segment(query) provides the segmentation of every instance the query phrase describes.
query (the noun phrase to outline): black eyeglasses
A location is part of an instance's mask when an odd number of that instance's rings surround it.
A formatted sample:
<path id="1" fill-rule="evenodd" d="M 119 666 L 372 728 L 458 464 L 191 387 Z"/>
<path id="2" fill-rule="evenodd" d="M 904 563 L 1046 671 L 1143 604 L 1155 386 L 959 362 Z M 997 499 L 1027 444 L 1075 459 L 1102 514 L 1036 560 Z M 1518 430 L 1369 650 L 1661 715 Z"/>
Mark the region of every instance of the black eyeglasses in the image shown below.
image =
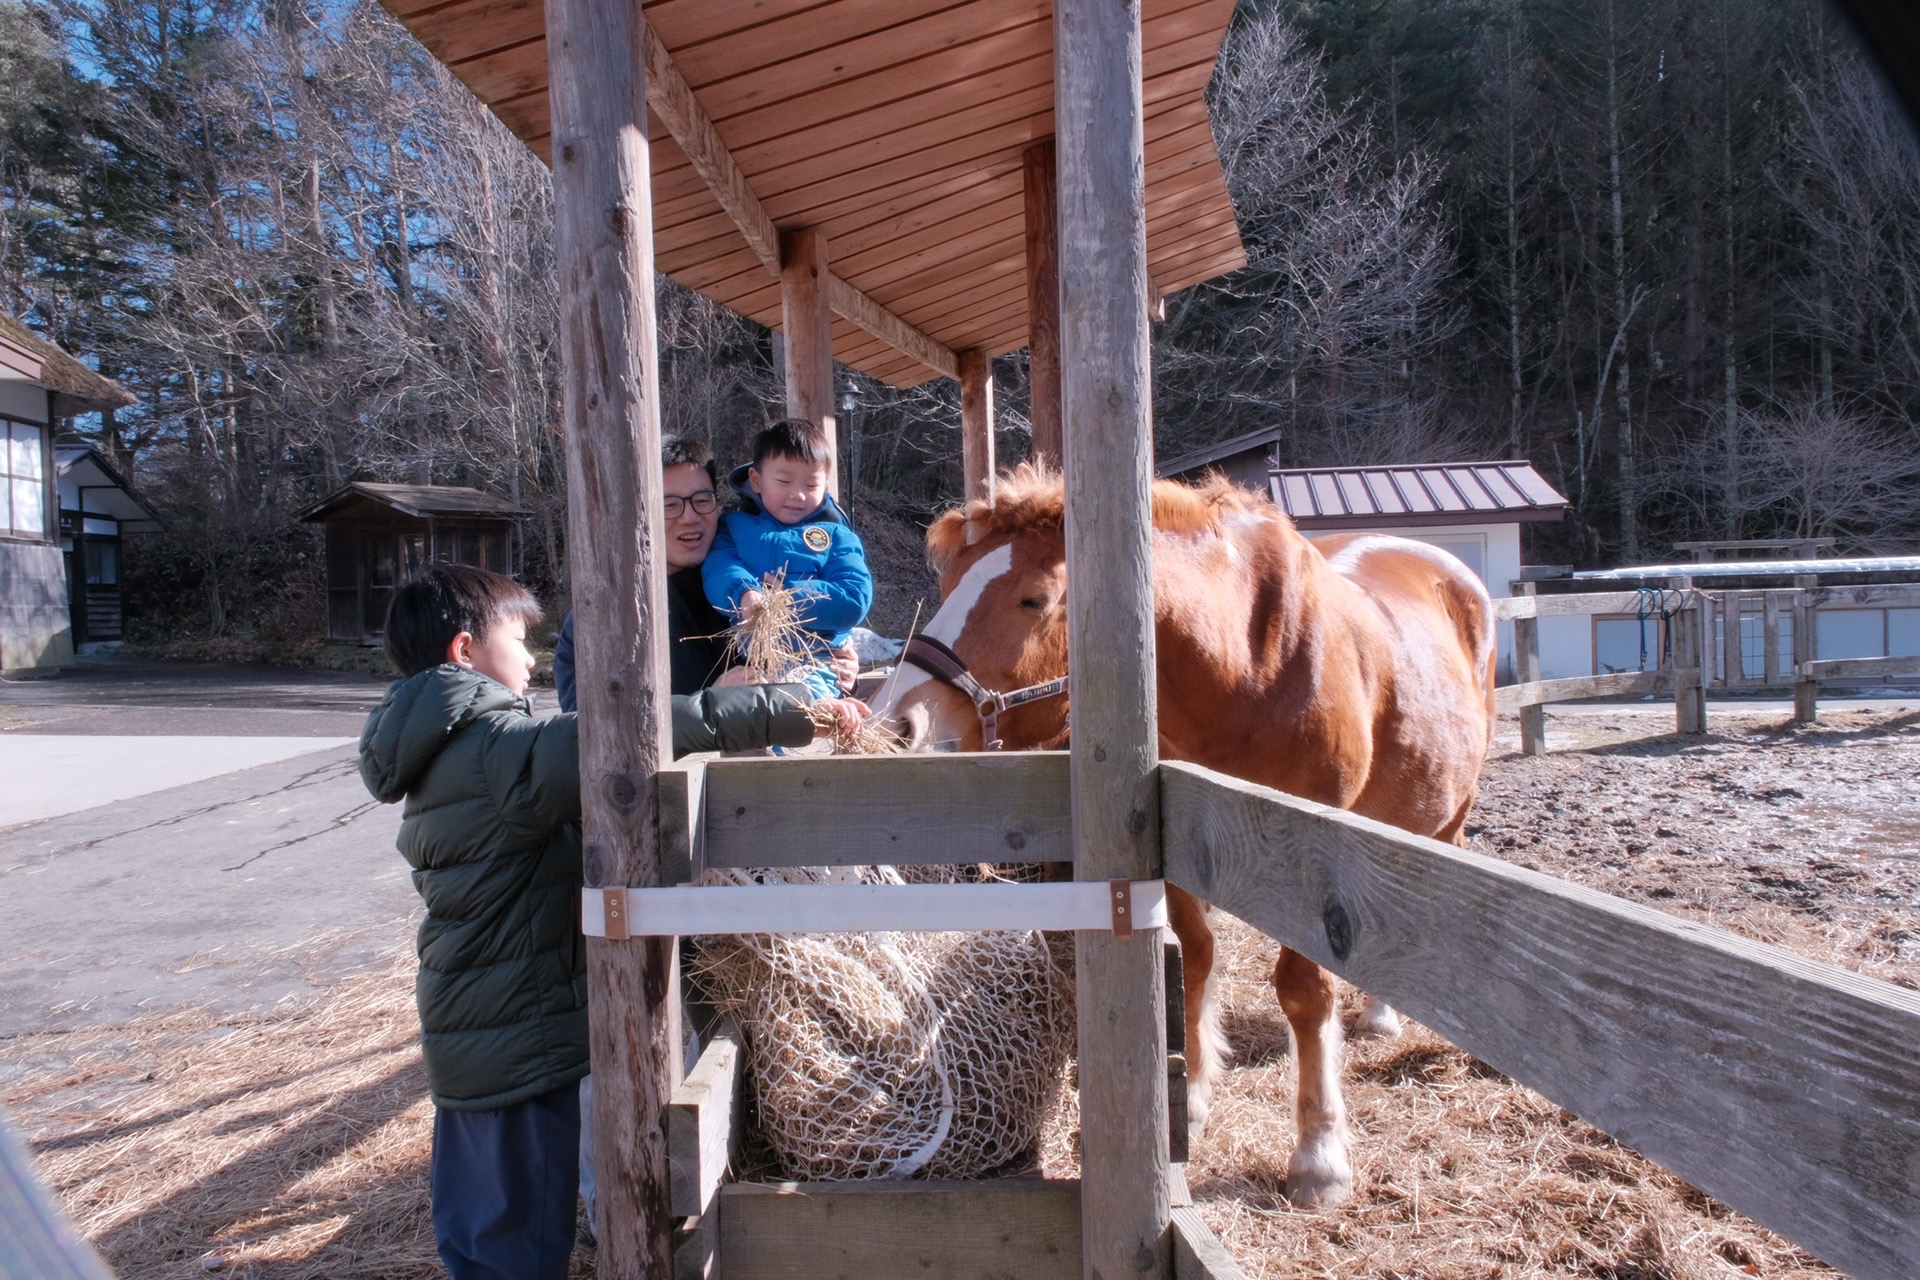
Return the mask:
<path id="1" fill-rule="evenodd" d="M 691 507 L 696 514 L 704 516 L 713 513 L 719 505 L 717 494 L 712 490 L 700 490 L 683 498 L 675 495 L 664 496 L 663 509 L 666 520 L 670 522 L 679 518 L 687 507 Z"/>

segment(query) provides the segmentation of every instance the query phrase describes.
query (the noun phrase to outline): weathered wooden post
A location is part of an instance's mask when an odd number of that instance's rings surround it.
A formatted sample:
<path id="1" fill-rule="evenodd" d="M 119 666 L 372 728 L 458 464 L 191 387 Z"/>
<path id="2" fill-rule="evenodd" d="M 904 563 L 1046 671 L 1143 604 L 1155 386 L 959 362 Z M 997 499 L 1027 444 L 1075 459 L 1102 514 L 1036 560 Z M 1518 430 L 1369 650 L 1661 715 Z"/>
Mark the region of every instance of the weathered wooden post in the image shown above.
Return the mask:
<path id="1" fill-rule="evenodd" d="M 1672 647 L 1676 725 L 1676 732 L 1695 734 L 1704 733 L 1706 728 L 1705 689 L 1702 630 L 1703 611 L 1699 606 L 1683 605 L 1672 617 L 1674 631 Z M 1675 590 L 1690 592 L 1693 584 L 1690 576 L 1673 579 Z"/>
<path id="2" fill-rule="evenodd" d="M 1058 467 L 1062 459 L 1058 197 L 1056 181 L 1056 147 L 1051 137 L 1027 150 L 1023 156 L 1026 282 L 1028 304 L 1030 421 L 1032 432 L 1031 457 Z"/>
<path id="3" fill-rule="evenodd" d="M 660 883 L 657 771 L 669 752 L 665 583 L 659 540 L 661 495 L 652 240 L 643 44 L 639 6 L 630 0 L 549 0 L 546 9 L 569 508 L 569 554 L 576 625 L 586 883 L 591 886 L 644 886 Z M 598 1190 L 599 1275 L 625 1280 L 669 1275 L 669 1184 L 663 1117 L 674 1050 L 672 939 L 587 939 Z"/>
<path id="4" fill-rule="evenodd" d="M 1795 578 L 1795 585 L 1798 590 L 1792 608 L 1794 624 L 1794 655 L 1796 671 L 1793 722 L 1797 724 L 1811 724 L 1817 721 L 1818 680 L 1808 674 L 1808 664 L 1817 658 L 1815 607 L 1810 593 L 1818 584 L 1817 575 L 1800 575 Z"/>
<path id="5" fill-rule="evenodd" d="M 1539 619 L 1535 613 L 1513 619 L 1515 681 L 1522 687 L 1540 681 Z M 1544 704 L 1535 703 L 1519 708 L 1519 719 L 1522 753 L 1529 756 L 1544 755 L 1547 751 Z M 1537 597 L 1537 584 L 1532 582 L 1515 582 L 1510 587 L 1515 596 L 1530 598 Z"/>
<path id="6" fill-rule="evenodd" d="M 1056 134 L 1059 145 L 1061 347 L 1072 697 L 1071 807 L 1076 874 L 1081 881 L 1140 880 L 1160 875 L 1155 643 L 1151 555 L 1151 435 L 1143 160 L 1141 16 L 1138 1 L 1059 0 L 1055 7 Z M 1083 931 L 1077 944 L 1079 1081 L 1082 1116 L 1082 1226 L 1084 1275 L 1109 1279 L 1170 1275 L 1166 1043 L 1161 929 L 1141 929 L 1127 937 Z"/>
<path id="7" fill-rule="evenodd" d="M 826 236 L 815 228 L 803 228 L 782 233 L 780 237 L 785 394 L 787 415 L 819 423 L 826 433 L 829 457 L 838 459 L 836 410 L 834 391 L 828 247 Z M 837 465 L 830 470 L 830 485 L 837 496 L 841 491 Z"/>
<path id="8" fill-rule="evenodd" d="M 994 404 L 991 357 L 984 349 L 969 349 L 958 353 L 961 394 L 964 494 L 968 501 L 993 497 L 995 471 Z"/>

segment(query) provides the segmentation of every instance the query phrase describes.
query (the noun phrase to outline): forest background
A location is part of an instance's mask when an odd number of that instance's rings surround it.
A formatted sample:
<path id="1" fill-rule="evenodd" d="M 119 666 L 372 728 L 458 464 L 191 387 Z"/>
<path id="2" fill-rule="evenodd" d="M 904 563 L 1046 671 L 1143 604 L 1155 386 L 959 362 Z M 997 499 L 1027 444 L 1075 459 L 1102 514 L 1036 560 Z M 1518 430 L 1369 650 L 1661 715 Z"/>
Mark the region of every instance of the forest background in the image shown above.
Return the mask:
<path id="1" fill-rule="evenodd" d="M 1154 331 L 1155 446 L 1161 458 L 1272 428 L 1287 466 L 1530 458 L 1572 501 L 1564 524 L 1528 527 L 1528 561 L 1599 566 L 1665 557 L 1674 539 L 1833 536 L 1854 552 L 1920 548 L 1920 157 L 1910 125 L 1833 13 L 1810 0 L 1242 0 L 1208 98 L 1251 265 L 1174 297 Z M 133 389 L 136 406 L 73 426 L 108 452 L 162 516 L 165 531 L 132 539 L 125 574 L 133 634 L 297 642 L 323 630 L 319 532 L 290 516 L 349 479 L 476 485 L 527 507 L 519 570 L 549 602 L 565 599 L 565 503 L 548 172 L 372 0 L 0 0 L 0 307 Z M 908 565 L 926 519 L 959 495 L 958 391 L 947 381 L 901 392 L 841 370 L 858 403 L 844 432 L 856 527 Z M 659 297 L 663 429 L 704 438 L 726 462 L 782 404 L 774 336 L 662 280 Z M 1002 462 L 1027 454 L 1024 352 L 995 361 Z M 925 577 L 904 569 L 877 622 L 898 632 Z"/>

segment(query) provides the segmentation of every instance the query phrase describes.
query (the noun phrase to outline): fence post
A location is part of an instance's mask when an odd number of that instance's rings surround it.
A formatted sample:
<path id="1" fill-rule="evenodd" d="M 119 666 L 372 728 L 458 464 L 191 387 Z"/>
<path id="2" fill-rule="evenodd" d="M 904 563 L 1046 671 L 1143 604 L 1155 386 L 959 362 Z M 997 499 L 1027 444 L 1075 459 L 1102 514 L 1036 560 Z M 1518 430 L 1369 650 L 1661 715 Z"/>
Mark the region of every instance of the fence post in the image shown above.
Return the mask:
<path id="1" fill-rule="evenodd" d="M 1799 590 L 1793 606 L 1795 669 L 1793 724 L 1813 724 L 1817 718 L 1818 681 L 1808 673 L 1808 664 L 1817 657 L 1814 614 L 1815 609 L 1808 591 L 1819 582 L 1816 575 L 1802 575 L 1795 578 L 1795 585 Z"/>
<path id="2" fill-rule="evenodd" d="M 1521 686 L 1540 681 L 1539 621 L 1537 616 L 1530 615 L 1513 619 L 1515 680 Z M 1538 756 L 1547 753 L 1544 704 L 1523 705 L 1519 710 L 1519 718 L 1522 753 L 1529 756 Z M 1510 587 L 1515 596 L 1532 597 L 1537 596 L 1537 584 L 1530 582 L 1514 582 Z"/>
<path id="3" fill-rule="evenodd" d="M 1704 604 L 1693 604 L 1680 609 L 1674 614 L 1673 661 L 1675 698 L 1676 732 L 1701 735 L 1706 730 L 1705 689 L 1706 675 L 1703 644 Z M 1674 579 L 1675 589 L 1691 592 L 1692 580 L 1689 576 Z"/>

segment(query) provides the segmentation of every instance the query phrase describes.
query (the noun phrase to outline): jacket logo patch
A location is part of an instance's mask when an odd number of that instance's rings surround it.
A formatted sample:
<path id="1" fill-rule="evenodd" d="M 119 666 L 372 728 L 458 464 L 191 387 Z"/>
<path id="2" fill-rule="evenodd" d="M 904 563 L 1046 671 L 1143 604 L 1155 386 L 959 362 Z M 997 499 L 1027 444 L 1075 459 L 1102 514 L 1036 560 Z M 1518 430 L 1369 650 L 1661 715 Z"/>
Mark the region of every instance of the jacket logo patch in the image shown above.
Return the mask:
<path id="1" fill-rule="evenodd" d="M 805 545 L 814 552 L 825 552 L 831 544 L 831 534 L 826 528 L 819 526 L 810 526 L 803 531 L 802 536 Z"/>

